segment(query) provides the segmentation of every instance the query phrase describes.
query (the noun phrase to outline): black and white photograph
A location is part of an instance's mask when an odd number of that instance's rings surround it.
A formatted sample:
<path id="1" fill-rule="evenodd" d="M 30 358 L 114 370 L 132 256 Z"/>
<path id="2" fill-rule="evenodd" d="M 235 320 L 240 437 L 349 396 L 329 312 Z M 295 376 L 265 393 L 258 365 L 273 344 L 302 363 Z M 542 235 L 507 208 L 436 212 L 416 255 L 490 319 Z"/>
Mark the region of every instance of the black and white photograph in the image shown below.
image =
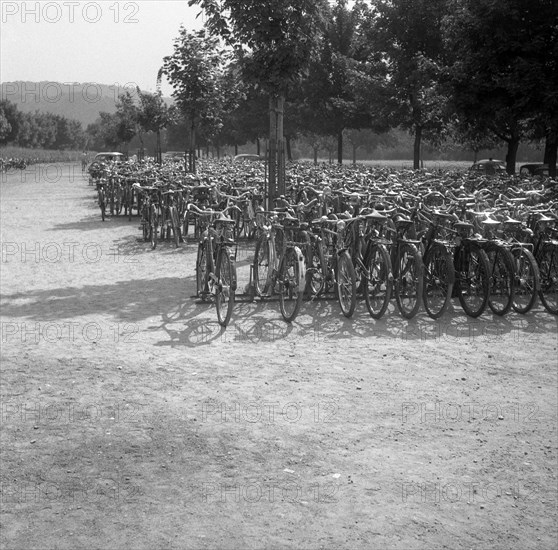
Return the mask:
<path id="1" fill-rule="evenodd" d="M 553 550 L 558 545 L 558 1 L 552 0 L 0 0 L 0 548 L 6 550 Z"/>

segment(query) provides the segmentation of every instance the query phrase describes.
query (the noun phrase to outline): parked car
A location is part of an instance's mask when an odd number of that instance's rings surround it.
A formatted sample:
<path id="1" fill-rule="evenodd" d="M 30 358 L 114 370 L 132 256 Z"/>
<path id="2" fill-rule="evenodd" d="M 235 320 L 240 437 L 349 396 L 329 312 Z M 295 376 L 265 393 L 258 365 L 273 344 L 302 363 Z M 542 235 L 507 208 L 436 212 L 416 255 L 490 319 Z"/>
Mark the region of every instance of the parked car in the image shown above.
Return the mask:
<path id="1" fill-rule="evenodd" d="M 549 168 L 548 164 L 538 163 L 532 163 L 526 164 L 521 166 L 519 172 L 520 176 L 549 176 Z"/>
<path id="2" fill-rule="evenodd" d="M 506 164 L 502 161 L 489 158 L 490 159 L 484 159 L 474 163 L 470 168 L 469 171 L 473 173 L 489 175 L 506 174 Z"/>
<path id="3" fill-rule="evenodd" d="M 163 153 L 162 158 L 164 160 L 184 160 L 185 158 L 185 152 L 183 151 L 170 151 Z"/>
<path id="4" fill-rule="evenodd" d="M 106 162 L 111 161 L 122 162 L 126 160 L 124 154 L 119 152 L 101 152 L 94 157 L 93 162 Z"/>
<path id="5" fill-rule="evenodd" d="M 240 154 L 235 156 L 233 160 L 234 162 L 249 161 L 261 161 L 265 158 L 261 156 L 256 154 Z"/>

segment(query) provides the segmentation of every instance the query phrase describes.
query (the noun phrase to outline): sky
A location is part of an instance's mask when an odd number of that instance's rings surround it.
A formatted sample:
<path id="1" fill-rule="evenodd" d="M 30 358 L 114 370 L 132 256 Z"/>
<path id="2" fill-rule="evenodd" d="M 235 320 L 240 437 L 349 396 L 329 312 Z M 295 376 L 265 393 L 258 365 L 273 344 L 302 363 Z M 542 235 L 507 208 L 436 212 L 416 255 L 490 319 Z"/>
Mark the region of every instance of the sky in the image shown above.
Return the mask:
<path id="1" fill-rule="evenodd" d="M 174 40 L 177 36 L 181 24 L 191 30 L 202 28 L 203 20 L 198 6 L 189 7 L 187 0 L 80 1 L 76 0 L 34 1 L 20 1 L 0 0 L 1 17 L 0 24 L 0 82 L 17 81 L 89 82 L 124 88 L 136 84 L 146 91 L 155 91 L 157 73 L 162 64 L 163 57 L 172 53 Z M 172 89 L 165 81 L 162 87 L 163 95 L 170 96 Z"/>

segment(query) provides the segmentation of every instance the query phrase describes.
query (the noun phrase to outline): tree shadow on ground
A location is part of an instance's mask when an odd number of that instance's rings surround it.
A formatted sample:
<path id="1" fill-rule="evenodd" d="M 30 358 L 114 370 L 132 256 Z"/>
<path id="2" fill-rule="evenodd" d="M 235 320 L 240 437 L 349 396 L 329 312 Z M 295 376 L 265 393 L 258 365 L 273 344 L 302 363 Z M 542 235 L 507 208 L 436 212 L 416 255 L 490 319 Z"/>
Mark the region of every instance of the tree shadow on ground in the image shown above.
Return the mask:
<path id="1" fill-rule="evenodd" d="M 320 341 L 331 340 L 351 340 L 374 337 L 405 341 L 424 342 L 450 340 L 491 342 L 507 336 L 527 343 L 533 334 L 558 334 L 558 318 L 547 313 L 540 305 L 527 315 L 509 314 L 502 318 L 486 312 L 478 319 L 467 318 L 457 303 L 452 303 L 444 316 L 437 320 L 431 319 L 423 311 L 410 321 L 401 317 L 392 302 L 383 318 L 375 321 L 368 314 L 363 302 L 359 302 L 353 318 L 347 319 L 341 313 L 337 301 L 332 298 L 303 302 L 300 314 L 291 325 L 281 318 L 278 301 L 273 299 L 252 301 L 246 296 L 238 295 L 230 325 L 225 330 L 217 323 L 214 304 L 210 301 L 205 302 L 196 298 L 195 275 L 184 277 L 160 277 L 152 280 L 134 279 L 114 283 L 32 291 L 1 295 L 3 318 L 12 322 L 29 320 L 45 323 L 68 320 L 86 316 L 138 324 L 139 330 L 164 331 L 166 337 L 156 343 L 160 346 L 198 346 L 219 340 L 229 342 L 267 342 L 287 339 L 292 336 Z M 153 326 L 141 327 L 141 323 L 147 319 L 155 320 Z M 176 249 L 169 249 L 169 253 L 176 253 Z"/>

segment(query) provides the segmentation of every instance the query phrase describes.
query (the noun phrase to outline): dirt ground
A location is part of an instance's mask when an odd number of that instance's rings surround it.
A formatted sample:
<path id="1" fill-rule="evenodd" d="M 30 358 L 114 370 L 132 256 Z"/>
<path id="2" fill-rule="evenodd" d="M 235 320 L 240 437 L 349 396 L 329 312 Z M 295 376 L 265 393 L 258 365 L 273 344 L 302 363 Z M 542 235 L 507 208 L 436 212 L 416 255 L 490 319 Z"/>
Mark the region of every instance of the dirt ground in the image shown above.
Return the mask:
<path id="1" fill-rule="evenodd" d="M 399 317 L 392 304 L 383 320 L 372 321 L 361 302 L 352 320 L 343 319 L 336 301 L 307 302 L 292 327 L 282 322 L 277 303 L 237 303 L 228 330 L 220 332 L 213 307 L 195 301 L 194 242 L 178 248 L 164 242 L 154 251 L 139 240 L 138 221 L 115 216 L 102 223 L 94 192 L 77 165 L 52 165 L 2 176 L 1 198 L 1 549 L 229 549 L 244 548 L 359 549 L 554 549 L 557 541 L 557 411 L 558 321 L 539 305 L 529 315 L 499 318 L 487 313 L 475 321 L 464 315 L 458 304 L 436 323 L 423 312 L 410 322 Z M 248 281 L 250 250 L 243 244 L 239 253 L 241 287 Z"/>

